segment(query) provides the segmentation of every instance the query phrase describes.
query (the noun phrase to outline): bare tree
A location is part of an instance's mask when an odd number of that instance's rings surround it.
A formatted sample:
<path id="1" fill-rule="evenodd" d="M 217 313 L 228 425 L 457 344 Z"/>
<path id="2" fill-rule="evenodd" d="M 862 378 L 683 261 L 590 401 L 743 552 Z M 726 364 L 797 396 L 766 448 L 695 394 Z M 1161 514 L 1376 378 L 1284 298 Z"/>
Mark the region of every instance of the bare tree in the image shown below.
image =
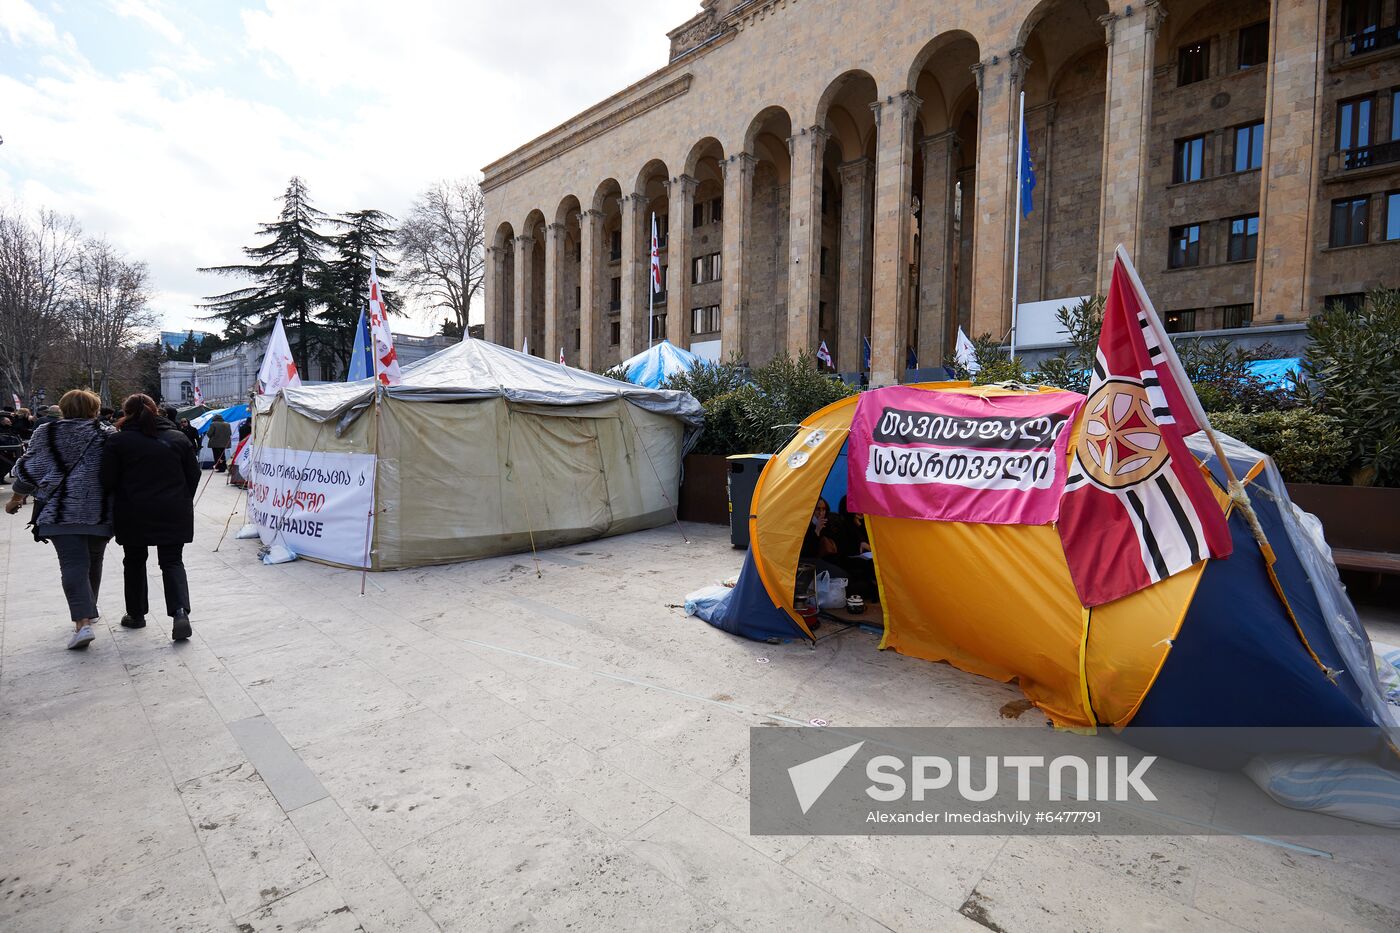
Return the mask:
<path id="1" fill-rule="evenodd" d="M 63 336 L 65 311 L 72 296 L 76 255 L 79 248 L 79 229 L 74 219 L 43 209 L 30 221 L 16 208 L 0 208 L 0 376 L 12 392 L 27 400 L 34 389 L 35 372 Z"/>
<path id="2" fill-rule="evenodd" d="M 111 384 L 118 367 L 125 366 L 138 341 L 159 324 L 159 316 L 149 308 L 150 292 L 146 263 L 126 260 L 107 240 L 89 238 L 76 254 L 73 295 L 67 306 L 67 321 L 82 365 L 105 404 L 111 404 Z"/>
<path id="3" fill-rule="evenodd" d="M 400 279 L 414 295 L 432 305 L 449 309 L 462 333 L 466 332 L 471 303 L 481 290 L 484 278 L 485 215 L 483 194 L 478 184 L 470 180 L 443 180 L 429 187 L 413 204 L 407 218 L 398 231 L 398 244 L 401 251 Z"/>

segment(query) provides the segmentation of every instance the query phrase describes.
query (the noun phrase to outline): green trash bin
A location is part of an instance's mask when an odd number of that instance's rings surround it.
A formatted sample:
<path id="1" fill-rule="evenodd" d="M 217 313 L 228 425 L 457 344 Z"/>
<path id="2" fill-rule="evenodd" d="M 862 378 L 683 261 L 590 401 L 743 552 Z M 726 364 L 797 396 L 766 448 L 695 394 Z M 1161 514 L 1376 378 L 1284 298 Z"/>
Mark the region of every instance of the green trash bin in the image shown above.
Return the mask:
<path id="1" fill-rule="evenodd" d="M 747 549 L 750 541 L 749 528 L 750 507 L 758 479 L 767 462 L 774 455 L 768 454 L 745 454 L 728 456 L 728 489 L 731 535 L 731 543 L 734 548 Z"/>

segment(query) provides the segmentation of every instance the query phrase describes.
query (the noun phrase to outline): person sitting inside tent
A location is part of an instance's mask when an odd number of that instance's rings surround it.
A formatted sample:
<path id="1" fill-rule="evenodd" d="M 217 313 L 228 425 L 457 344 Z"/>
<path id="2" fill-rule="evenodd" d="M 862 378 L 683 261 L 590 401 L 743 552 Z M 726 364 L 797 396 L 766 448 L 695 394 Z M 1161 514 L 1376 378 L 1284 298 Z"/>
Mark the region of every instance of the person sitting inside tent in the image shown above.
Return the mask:
<path id="1" fill-rule="evenodd" d="M 825 560 L 837 557 L 840 551 L 830 517 L 828 504 L 824 499 L 818 498 L 811 521 L 805 534 L 801 552 L 801 558 L 813 560 Z"/>
<path id="2" fill-rule="evenodd" d="M 847 498 L 843 496 L 840 502 L 838 515 L 835 522 L 834 535 L 837 546 L 837 554 L 832 560 L 841 567 L 848 580 L 847 595 L 859 595 L 869 602 L 880 602 L 872 555 L 864 514 L 847 511 Z"/>

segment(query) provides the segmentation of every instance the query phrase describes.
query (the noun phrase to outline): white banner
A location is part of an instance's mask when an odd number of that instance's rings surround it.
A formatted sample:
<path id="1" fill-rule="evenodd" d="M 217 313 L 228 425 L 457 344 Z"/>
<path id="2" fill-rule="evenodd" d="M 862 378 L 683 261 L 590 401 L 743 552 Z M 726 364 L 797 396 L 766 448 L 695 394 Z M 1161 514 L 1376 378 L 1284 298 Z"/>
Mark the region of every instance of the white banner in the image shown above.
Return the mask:
<path id="1" fill-rule="evenodd" d="M 258 446 L 253 452 L 249 491 L 249 520 L 257 526 L 263 544 L 283 543 L 299 555 L 357 567 L 365 566 L 366 525 L 373 505 L 375 458 L 372 454 L 315 452 Z"/>

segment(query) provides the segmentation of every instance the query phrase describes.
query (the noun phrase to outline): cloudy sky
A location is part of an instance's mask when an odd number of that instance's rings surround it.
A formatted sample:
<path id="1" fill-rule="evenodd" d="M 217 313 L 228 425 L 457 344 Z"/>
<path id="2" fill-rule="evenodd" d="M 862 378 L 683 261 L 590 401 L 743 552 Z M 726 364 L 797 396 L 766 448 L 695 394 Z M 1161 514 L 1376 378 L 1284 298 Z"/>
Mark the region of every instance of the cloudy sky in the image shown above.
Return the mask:
<path id="1" fill-rule="evenodd" d="M 305 177 L 316 205 L 329 213 L 372 207 L 402 216 L 416 192 L 435 179 L 475 175 L 481 166 L 666 63 L 666 32 L 699 10 L 698 0 L 538 0 L 530 5 L 464 0 L 0 0 L 0 202 L 57 209 L 75 215 L 87 232 L 107 236 L 132 257 L 149 262 L 157 292 L 156 304 L 170 329 L 199 327 L 197 301 L 235 283 L 196 272 L 198 267 L 239 261 L 259 222 L 275 218 L 276 199 L 293 173 Z M 403 325 L 405 331 L 425 333 L 431 325 L 421 320 Z"/>

